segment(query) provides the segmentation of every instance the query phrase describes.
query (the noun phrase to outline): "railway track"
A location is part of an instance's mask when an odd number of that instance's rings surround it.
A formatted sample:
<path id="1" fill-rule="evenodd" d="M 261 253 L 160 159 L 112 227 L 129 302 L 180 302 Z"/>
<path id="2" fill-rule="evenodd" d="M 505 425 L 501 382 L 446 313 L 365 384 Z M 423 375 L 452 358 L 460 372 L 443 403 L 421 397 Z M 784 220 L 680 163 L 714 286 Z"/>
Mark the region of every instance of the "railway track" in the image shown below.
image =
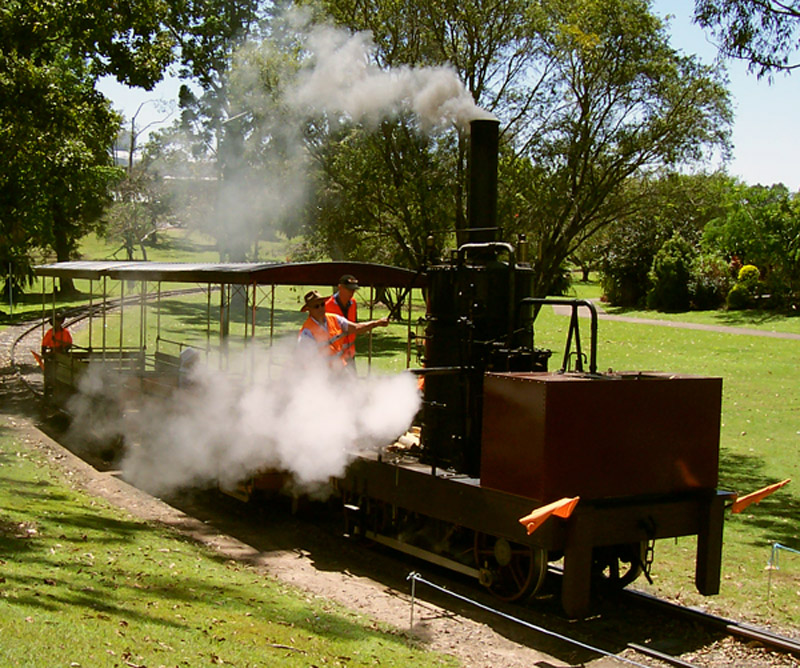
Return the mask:
<path id="1" fill-rule="evenodd" d="M 729 665 L 760 667 L 775 666 L 800 666 L 800 641 L 767 630 L 686 607 L 636 591 L 624 590 L 620 603 L 600 613 L 600 617 L 575 624 L 562 619 L 551 611 L 540 612 L 526 608 L 517 609 L 528 619 L 532 618 L 542 625 L 558 627 L 568 637 L 573 637 L 590 646 L 610 648 L 610 654 L 620 654 L 629 658 L 623 662 L 636 665 L 707 666 L 718 667 Z M 38 394 L 36 383 L 21 373 L 15 354 L 41 327 L 41 321 L 14 328 L 10 354 L 11 365 L 29 391 Z M 250 525 L 242 527 L 238 520 L 235 528 L 223 515 L 211 514 L 220 531 L 230 532 L 249 544 L 258 544 L 255 534 L 265 529 L 260 517 Z M 670 645 L 670 637 L 686 637 L 690 635 L 698 638 L 692 642 L 695 652 L 671 652 L 664 649 Z M 720 657 L 709 659 L 703 644 L 719 646 Z M 455 579 L 452 586 L 460 588 L 473 586 Z M 335 518 L 330 518 L 329 532 L 336 533 Z M 666 637 L 657 636 L 657 628 L 667 629 Z M 652 628 L 642 632 L 644 618 Z M 725 644 L 728 637 L 736 638 L 736 643 Z M 212 512 L 207 508 L 198 510 L 202 513 Z M 483 596 L 484 592 L 475 588 L 478 595 Z M 511 606 L 512 615 L 518 610 Z M 579 661 L 584 662 L 588 659 L 583 656 Z M 642 663 L 644 656 L 649 663 Z"/>
<path id="2" fill-rule="evenodd" d="M 647 610 L 659 610 L 667 614 L 707 628 L 714 632 L 723 633 L 745 643 L 753 643 L 762 647 L 769 651 L 778 653 L 797 659 L 796 665 L 800 665 L 800 638 L 792 638 L 742 622 L 736 621 L 694 608 L 684 606 L 632 589 L 626 589 L 622 594 L 630 603 Z M 657 652 L 655 656 L 673 665 L 679 666 L 692 665 Z M 633 644 L 631 648 L 644 653 L 649 652 L 648 648 Z"/>

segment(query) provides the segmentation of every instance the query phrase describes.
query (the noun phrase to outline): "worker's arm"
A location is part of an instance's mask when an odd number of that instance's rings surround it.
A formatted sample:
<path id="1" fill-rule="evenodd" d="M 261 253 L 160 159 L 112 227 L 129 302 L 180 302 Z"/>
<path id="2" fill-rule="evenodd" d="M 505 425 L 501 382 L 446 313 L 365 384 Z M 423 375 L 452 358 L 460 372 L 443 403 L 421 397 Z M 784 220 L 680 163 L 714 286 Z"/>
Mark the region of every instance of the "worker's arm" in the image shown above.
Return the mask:
<path id="1" fill-rule="evenodd" d="M 389 323 L 389 317 L 361 323 L 353 323 L 348 321 L 348 327 L 347 332 L 358 334 L 367 332 L 377 327 L 386 327 Z"/>

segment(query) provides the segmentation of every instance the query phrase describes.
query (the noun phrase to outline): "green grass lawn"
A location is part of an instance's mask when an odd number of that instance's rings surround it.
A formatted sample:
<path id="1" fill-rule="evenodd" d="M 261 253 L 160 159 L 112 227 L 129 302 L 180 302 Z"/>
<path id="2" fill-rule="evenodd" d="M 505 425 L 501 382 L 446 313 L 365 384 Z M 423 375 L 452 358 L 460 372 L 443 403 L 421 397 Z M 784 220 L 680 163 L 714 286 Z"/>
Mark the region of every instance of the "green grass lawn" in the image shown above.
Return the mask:
<path id="1" fill-rule="evenodd" d="M 333 604 L 294 589 L 250 567 L 229 560 L 165 528 L 138 520 L 69 485 L 60 470 L 52 468 L 41 452 L 15 434 L 3 420 L 0 431 L 0 665 L 36 668 L 47 666 L 208 666 L 212 665 L 271 666 L 433 666 L 456 665 L 452 659 L 417 649 L 403 634 Z"/>

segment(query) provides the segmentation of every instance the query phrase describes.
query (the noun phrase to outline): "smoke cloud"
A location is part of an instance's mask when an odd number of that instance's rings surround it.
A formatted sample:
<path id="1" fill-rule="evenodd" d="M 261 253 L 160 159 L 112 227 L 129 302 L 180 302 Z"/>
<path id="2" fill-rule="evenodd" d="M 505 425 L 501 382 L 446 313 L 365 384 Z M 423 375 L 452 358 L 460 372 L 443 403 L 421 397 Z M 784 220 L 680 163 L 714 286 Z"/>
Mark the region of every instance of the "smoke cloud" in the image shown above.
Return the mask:
<path id="1" fill-rule="evenodd" d="M 124 433 L 124 453 L 119 465 L 126 480 L 146 491 L 160 496 L 186 487 L 233 486 L 259 472 L 277 470 L 290 473 L 294 490 L 312 494 L 324 488 L 331 477 L 341 476 L 352 459 L 360 453 L 380 450 L 408 429 L 421 402 L 413 375 L 406 373 L 357 379 L 344 372 L 333 373 L 324 361 L 316 358 L 299 360 L 292 354 L 279 375 L 261 368 L 248 380 L 201 366 L 194 367 L 190 383 L 165 396 L 151 396 L 135 403 L 125 399 L 125 388 L 105 377 L 101 366 L 91 367 L 82 380 L 80 392 L 69 407 L 75 415 L 74 428 L 77 433 L 91 431 L 95 442 L 118 439 Z"/>
<path id="2" fill-rule="evenodd" d="M 125 442 L 125 455 L 120 464 L 127 479 L 150 492 L 161 494 L 183 487 L 216 484 L 230 486 L 263 469 L 289 470 L 298 486 L 311 489 L 341 474 L 356 452 L 383 447 L 407 428 L 420 405 L 416 385 L 410 374 L 361 380 L 331 375 L 324 366 L 296 365 L 287 366 L 280 378 L 259 371 L 247 382 L 200 367 L 191 387 L 164 398 L 145 401 L 132 408 L 124 398 L 124 382 L 99 367 L 90 367 L 71 406 L 76 425 L 92 443 Z M 174 173 L 175 183 L 194 188 L 185 198 L 198 205 L 190 216 L 217 239 L 223 260 L 246 260 L 255 242 L 272 232 L 295 224 L 308 196 L 308 152 L 303 133 L 305 118 L 326 114 L 331 125 L 344 120 L 368 124 L 413 111 L 425 131 L 457 125 L 465 129 L 471 119 L 492 117 L 477 106 L 453 69 L 446 67 L 403 67 L 387 71 L 378 67 L 375 46 L 369 32 L 352 33 L 329 25 L 311 26 L 303 12 L 291 12 L 284 17 L 288 29 L 274 28 L 270 43 L 245 45 L 236 56 L 229 87 L 230 117 L 222 126 L 219 158 L 224 176 Z M 299 68 L 287 55 L 299 45 L 306 58 Z M 264 62 L 279 69 L 275 81 L 266 86 Z M 197 166 L 189 159 L 183 161 L 185 170 Z M 283 35 L 288 44 L 277 43 Z"/>
<path id="3" fill-rule="evenodd" d="M 289 102 L 299 110 L 346 114 L 354 121 L 373 124 L 404 110 L 412 111 L 419 117 L 422 127 L 427 130 L 454 124 L 466 129 L 470 120 L 494 117 L 476 105 L 471 95 L 451 67 L 402 67 L 385 71 L 375 64 L 375 47 L 370 33 L 364 32 L 353 34 L 331 26 L 317 26 L 310 31 L 305 44 L 311 55 L 306 67 L 299 74 L 297 84 L 288 94 Z"/>
<path id="4" fill-rule="evenodd" d="M 331 25 L 313 25 L 306 10 L 292 9 L 274 19 L 269 39 L 244 44 L 235 54 L 226 87 L 228 117 L 218 131 L 217 168 L 204 174 L 205 181 L 198 181 L 196 171 L 202 167 L 193 157 L 197 139 L 188 135 L 175 138 L 175 145 L 184 144 L 183 160 L 174 161 L 167 168 L 187 207 L 182 216 L 215 238 L 223 260 L 240 261 L 251 260 L 256 241 L 283 232 L 290 237 L 298 233 L 312 187 L 310 169 L 314 162 L 308 149 L 307 121 L 324 117 L 330 128 L 346 121 L 371 126 L 404 113 L 414 113 L 421 131 L 428 132 L 458 127 L 468 132 L 470 120 L 494 117 L 477 106 L 453 68 L 443 66 L 380 68 L 371 32 L 354 33 Z M 196 136 L 205 136 L 202 128 L 195 127 Z M 302 53 L 300 63 L 294 56 Z"/>

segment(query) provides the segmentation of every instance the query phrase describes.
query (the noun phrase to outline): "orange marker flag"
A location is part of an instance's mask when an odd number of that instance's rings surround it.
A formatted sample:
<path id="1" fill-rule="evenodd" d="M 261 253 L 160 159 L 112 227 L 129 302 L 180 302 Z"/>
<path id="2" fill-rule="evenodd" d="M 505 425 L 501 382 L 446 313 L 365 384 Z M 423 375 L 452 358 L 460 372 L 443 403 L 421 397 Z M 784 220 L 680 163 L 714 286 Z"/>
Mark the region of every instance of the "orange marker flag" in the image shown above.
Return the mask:
<path id="1" fill-rule="evenodd" d="M 38 364 L 43 371 L 44 369 L 44 365 L 42 357 L 36 352 L 33 350 L 31 350 L 32 355 L 34 356 Z"/>
<path id="2" fill-rule="evenodd" d="M 731 507 L 732 513 L 739 513 L 753 503 L 757 503 L 770 495 L 782 487 L 789 483 L 792 479 L 786 479 L 782 481 L 771 485 L 741 497 L 737 497 Z"/>
<path id="3" fill-rule="evenodd" d="M 532 534 L 536 530 L 552 515 L 564 518 L 570 517 L 580 498 L 576 497 L 570 498 L 566 497 L 559 500 L 538 508 L 534 510 L 528 515 L 519 519 L 519 522 L 526 527 L 528 535 Z"/>

